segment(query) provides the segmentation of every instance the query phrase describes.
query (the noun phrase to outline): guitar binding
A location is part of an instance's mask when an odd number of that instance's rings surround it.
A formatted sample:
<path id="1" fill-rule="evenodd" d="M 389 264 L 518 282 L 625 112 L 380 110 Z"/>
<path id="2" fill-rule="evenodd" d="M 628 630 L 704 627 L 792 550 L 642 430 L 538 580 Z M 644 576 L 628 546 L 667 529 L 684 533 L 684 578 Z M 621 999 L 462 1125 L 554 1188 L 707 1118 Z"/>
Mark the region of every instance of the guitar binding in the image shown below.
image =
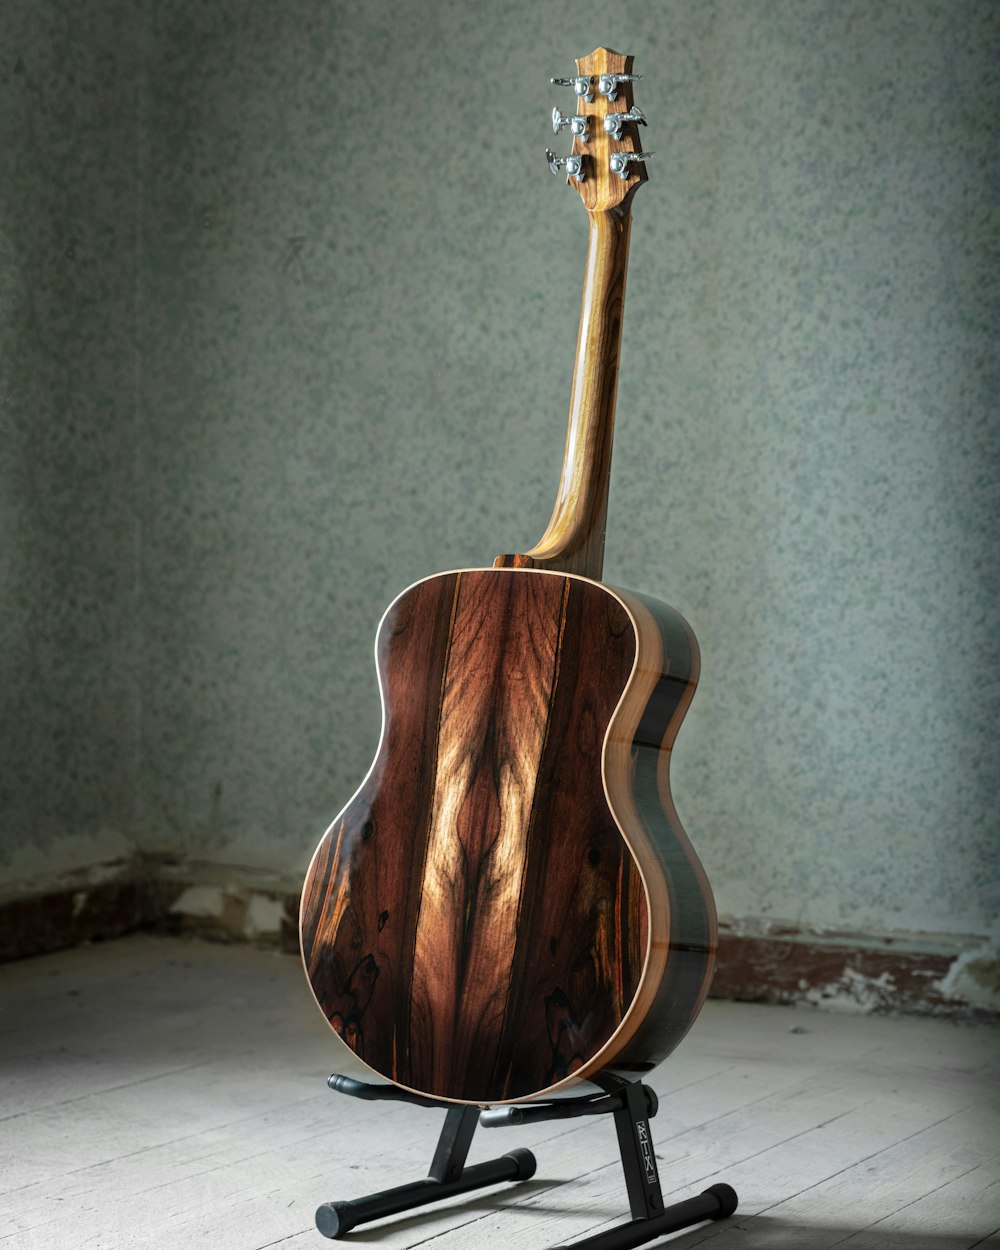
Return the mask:
<path id="1" fill-rule="evenodd" d="M 600 1093 L 482 1110 L 476 1106 L 459 1106 L 408 1092 L 396 1086 L 369 1084 L 333 1073 L 327 1083 L 333 1091 L 362 1100 L 407 1102 L 447 1111 L 428 1177 L 358 1198 L 324 1203 L 316 1211 L 316 1227 L 327 1239 L 340 1239 L 359 1225 L 499 1183 L 529 1180 L 537 1171 L 533 1152 L 518 1147 L 495 1159 L 468 1166 L 466 1161 L 476 1127 L 490 1128 L 591 1115 L 614 1115 L 631 1218 L 611 1229 L 564 1245 L 561 1250 L 629 1250 L 693 1225 L 727 1218 L 737 1210 L 737 1193 L 722 1182 L 687 1200 L 664 1206 L 649 1121 L 658 1113 L 656 1092 L 644 1084 L 601 1073 L 590 1078 Z"/>

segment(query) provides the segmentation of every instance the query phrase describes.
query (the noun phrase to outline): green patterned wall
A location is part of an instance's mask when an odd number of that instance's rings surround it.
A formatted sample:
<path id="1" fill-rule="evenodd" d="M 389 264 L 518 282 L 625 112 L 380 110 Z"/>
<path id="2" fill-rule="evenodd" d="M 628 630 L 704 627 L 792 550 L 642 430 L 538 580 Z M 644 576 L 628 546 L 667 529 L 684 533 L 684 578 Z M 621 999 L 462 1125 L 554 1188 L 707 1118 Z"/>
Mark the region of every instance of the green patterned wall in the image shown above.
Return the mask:
<path id="1" fill-rule="evenodd" d="M 996 918 L 997 552 L 989 540 L 997 512 L 998 16 L 992 3 L 623 3 L 485 4 L 183 3 L 139 6 L 139 159 L 123 112 L 102 119 L 123 184 L 112 194 L 93 165 L 69 168 L 94 195 L 94 240 L 129 235 L 138 176 L 138 387 L 132 394 L 128 251 L 105 255 L 107 298 L 91 312 L 74 286 L 62 287 L 54 345 L 78 365 L 36 400 L 32 380 L 14 382 L 33 416 L 24 460 L 60 513 L 15 516 L 12 547 L 36 583 L 35 619 L 51 620 L 59 599 L 36 539 L 50 525 L 73 538 L 59 556 L 69 576 L 105 592 L 98 652 L 66 648 L 40 657 L 43 685 L 21 694 L 28 754 L 47 724 L 58 664 L 68 672 L 67 731 L 90 725 L 90 685 L 107 672 L 132 609 L 132 498 L 140 530 L 134 646 L 140 740 L 133 774 L 128 689 L 100 689 L 107 736 L 86 745 L 109 764 L 103 794 L 81 779 L 92 828 L 123 829 L 132 784 L 137 816 L 127 831 L 137 847 L 297 878 L 323 828 L 360 781 L 375 747 L 380 719 L 370 644 L 383 605 L 414 578 L 528 546 L 546 523 L 561 453 L 586 241 L 579 200 L 545 170 L 551 105 L 569 101 L 547 82 L 600 42 L 635 53 L 652 177 L 636 198 L 605 576 L 670 601 L 690 618 L 703 644 L 703 681 L 675 753 L 675 797 L 727 915 L 823 928 L 985 933 Z M 78 462 L 41 467 L 30 438 L 59 441 L 65 396 L 82 394 L 108 445 L 107 490 Z M 18 791 L 10 831 L 47 843 L 80 833 L 54 799 L 29 820 Z M 56 134 L 46 130 L 26 186 L 43 197 L 64 182 Z M 62 794 L 61 761 L 33 755 L 41 789 Z M 41 228 L 24 201 L 26 251 L 43 270 Z M 119 333 L 92 359 L 88 344 L 112 314 Z M 46 351 L 31 328 L 14 341 L 27 361 Z M 114 80 L 122 111 L 135 89 L 134 64 Z M 24 29 L 26 51 L 41 57 L 45 40 L 38 26 Z M 83 89 L 57 80 L 49 94 L 70 103 Z"/>
<path id="2" fill-rule="evenodd" d="M 137 51 L 134 6 L 115 0 L 100 4 L 6 0 L 0 8 L 0 884 L 34 889 L 56 873 L 127 855 L 135 840 L 134 800 L 137 777 L 135 413 L 135 319 L 137 192 Z"/>

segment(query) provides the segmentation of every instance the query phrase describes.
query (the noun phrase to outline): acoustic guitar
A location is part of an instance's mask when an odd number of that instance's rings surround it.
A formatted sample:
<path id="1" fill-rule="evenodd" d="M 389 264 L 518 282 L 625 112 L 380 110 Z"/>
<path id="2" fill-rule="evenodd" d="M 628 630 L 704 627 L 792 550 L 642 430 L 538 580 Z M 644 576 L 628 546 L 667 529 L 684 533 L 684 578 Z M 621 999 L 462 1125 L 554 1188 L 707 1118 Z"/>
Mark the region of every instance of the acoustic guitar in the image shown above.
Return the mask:
<path id="1" fill-rule="evenodd" d="M 491 1105 L 551 1094 L 597 1073 L 646 1073 L 673 1049 L 692 1023 L 708 990 L 716 947 L 715 910 L 709 886 L 676 814 L 669 787 L 669 753 L 699 676 L 698 644 L 684 618 L 663 603 L 601 582 L 632 198 L 646 176 L 630 57 L 600 49 L 578 61 L 574 78 L 554 81 L 573 88 L 573 114 L 553 113 L 553 127 L 573 133 L 572 153 L 548 160 L 579 191 L 589 218 L 589 242 L 564 465 L 552 518 L 540 541 L 525 554 L 498 556 L 493 566 L 447 572 L 415 582 L 388 606 L 377 631 L 376 652 L 383 720 L 378 752 L 362 785 L 322 838 L 307 873 L 301 907 L 301 950 L 312 993 L 340 1041 L 377 1076 L 420 1095 L 457 1103 Z"/>

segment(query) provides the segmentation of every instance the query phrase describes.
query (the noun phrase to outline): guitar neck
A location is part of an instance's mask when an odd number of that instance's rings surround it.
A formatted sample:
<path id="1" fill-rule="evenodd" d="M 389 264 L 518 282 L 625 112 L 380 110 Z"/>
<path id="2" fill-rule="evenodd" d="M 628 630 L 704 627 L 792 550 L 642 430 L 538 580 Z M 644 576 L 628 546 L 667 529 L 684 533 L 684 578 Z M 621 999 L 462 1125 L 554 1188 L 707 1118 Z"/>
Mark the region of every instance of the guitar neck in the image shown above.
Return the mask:
<path id="1" fill-rule="evenodd" d="M 631 199 L 647 177 L 637 129 L 646 120 L 633 101 L 632 57 L 603 48 L 577 61 L 577 78 L 551 80 L 557 85 L 574 87 L 575 114 L 567 118 L 555 109 L 552 125 L 557 131 L 570 124 L 575 139 L 568 159 L 547 152 L 553 173 L 565 167 L 570 185 L 578 189 L 589 219 L 589 239 L 582 305 L 562 473 L 551 519 L 539 542 L 524 555 L 498 557 L 496 565 L 545 568 L 601 580 L 631 218 Z"/>
<path id="2" fill-rule="evenodd" d="M 561 476 L 554 509 L 545 533 L 527 555 L 534 566 L 576 573 L 599 581 L 602 573 L 631 217 L 629 202 L 614 208 L 589 211 L 589 242 L 568 425 Z"/>

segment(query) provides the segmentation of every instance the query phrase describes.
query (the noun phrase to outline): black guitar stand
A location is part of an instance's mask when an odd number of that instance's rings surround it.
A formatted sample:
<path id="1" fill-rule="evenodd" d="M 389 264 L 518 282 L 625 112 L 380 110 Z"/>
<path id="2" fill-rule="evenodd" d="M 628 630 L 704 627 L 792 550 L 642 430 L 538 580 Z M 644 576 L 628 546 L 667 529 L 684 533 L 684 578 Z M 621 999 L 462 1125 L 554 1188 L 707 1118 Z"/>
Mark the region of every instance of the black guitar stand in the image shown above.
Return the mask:
<path id="1" fill-rule="evenodd" d="M 646 1085 L 609 1076 L 590 1078 L 602 1092 L 591 1095 L 481 1110 L 474 1106 L 456 1106 L 406 1092 L 393 1085 L 370 1085 L 336 1074 L 327 1080 L 331 1090 L 362 1099 L 403 1101 L 446 1110 L 446 1118 L 427 1178 L 357 1199 L 324 1203 L 316 1212 L 316 1226 L 323 1235 L 335 1240 L 361 1224 L 504 1181 L 526 1180 L 536 1172 L 536 1160 L 530 1151 L 519 1147 L 498 1158 L 466 1167 L 465 1163 L 477 1124 L 489 1128 L 590 1115 L 613 1114 L 615 1122 L 632 1219 L 610 1230 L 567 1244 L 563 1250 L 628 1250 L 703 1221 L 725 1219 L 737 1209 L 737 1194 L 728 1184 L 715 1184 L 699 1195 L 665 1207 L 648 1123 L 658 1110 L 657 1095 Z"/>

